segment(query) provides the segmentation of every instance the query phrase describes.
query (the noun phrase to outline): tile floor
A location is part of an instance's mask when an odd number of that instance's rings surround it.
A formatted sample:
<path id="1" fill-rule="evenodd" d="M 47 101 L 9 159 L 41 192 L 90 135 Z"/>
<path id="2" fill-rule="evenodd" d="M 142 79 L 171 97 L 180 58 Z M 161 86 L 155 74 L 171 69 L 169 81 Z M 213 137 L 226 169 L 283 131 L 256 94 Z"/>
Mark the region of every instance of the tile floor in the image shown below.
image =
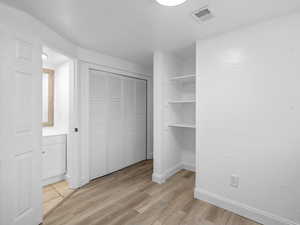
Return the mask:
<path id="1" fill-rule="evenodd" d="M 62 181 L 60 182 L 48 185 L 43 188 L 43 215 L 45 216 L 61 202 L 62 202 L 62 200 L 69 196 L 74 190 L 70 189 L 66 181 Z"/>

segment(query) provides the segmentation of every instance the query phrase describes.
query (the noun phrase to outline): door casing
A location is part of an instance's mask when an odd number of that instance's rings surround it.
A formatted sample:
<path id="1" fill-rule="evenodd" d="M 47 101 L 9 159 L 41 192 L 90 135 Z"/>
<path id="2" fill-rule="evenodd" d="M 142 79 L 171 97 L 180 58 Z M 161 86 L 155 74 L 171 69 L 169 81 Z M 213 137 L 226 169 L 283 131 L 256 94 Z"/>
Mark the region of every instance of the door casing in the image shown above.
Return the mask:
<path id="1" fill-rule="evenodd" d="M 70 69 L 69 92 L 69 126 L 67 138 L 67 174 L 66 178 L 68 182 L 69 187 L 73 189 L 77 189 L 77 188 L 81 187 L 80 182 L 80 163 L 78 159 L 80 151 L 80 137 L 78 117 L 79 113 L 79 99 L 78 101 L 79 96 L 78 91 L 79 91 L 78 66 L 78 59 L 75 57 L 61 50 L 50 44 L 43 42 L 42 46 L 46 47 L 55 51 L 69 58 L 72 64 Z"/>

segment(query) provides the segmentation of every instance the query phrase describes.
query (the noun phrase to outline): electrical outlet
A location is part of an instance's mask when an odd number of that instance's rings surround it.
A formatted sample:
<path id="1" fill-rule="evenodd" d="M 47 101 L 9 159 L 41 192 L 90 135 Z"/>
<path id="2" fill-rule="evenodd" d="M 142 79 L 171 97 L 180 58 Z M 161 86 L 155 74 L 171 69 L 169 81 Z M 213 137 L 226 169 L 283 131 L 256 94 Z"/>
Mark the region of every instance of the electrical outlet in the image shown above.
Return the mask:
<path id="1" fill-rule="evenodd" d="M 230 186 L 236 188 L 240 187 L 239 186 L 239 176 L 235 175 L 232 175 L 230 179 Z"/>

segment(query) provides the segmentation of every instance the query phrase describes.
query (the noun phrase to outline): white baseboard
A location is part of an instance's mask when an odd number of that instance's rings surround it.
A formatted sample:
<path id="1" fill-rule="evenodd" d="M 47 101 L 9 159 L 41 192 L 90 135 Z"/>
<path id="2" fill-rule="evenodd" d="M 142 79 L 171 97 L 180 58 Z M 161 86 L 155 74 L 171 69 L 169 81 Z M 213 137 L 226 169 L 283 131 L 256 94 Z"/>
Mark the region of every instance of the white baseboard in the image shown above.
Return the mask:
<path id="1" fill-rule="evenodd" d="M 183 169 L 195 172 L 195 165 L 188 163 L 183 163 L 182 166 Z"/>
<path id="2" fill-rule="evenodd" d="M 81 187 L 87 184 L 91 181 L 90 178 L 85 177 L 81 177 L 81 178 L 80 182 L 79 187 Z"/>
<path id="3" fill-rule="evenodd" d="M 232 200 L 209 192 L 205 190 L 201 189 L 195 188 L 194 195 L 196 199 L 202 200 L 210 203 L 221 208 L 231 211 L 237 214 L 245 217 L 265 225 L 300 225 L 300 224 L 297 223 L 288 219 L 275 215 L 265 211 L 257 209 L 247 205 Z"/>
<path id="4" fill-rule="evenodd" d="M 164 183 L 167 179 L 174 175 L 181 170 L 184 169 L 192 171 L 195 171 L 195 166 L 188 164 L 184 164 L 180 163 L 175 166 L 169 169 L 163 174 L 157 174 L 153 173 L 152 177 L 152 181 L 156 183 L 160 184 Z"/>
<path id="5" fill-rule="evenodd" d="M 177 173 L 178 172 L 182 169 L 182 164 L 180 163 L 175 166 L 167 170 L 168 171 L 164 174 L 165 180 L 166 180 Z"/>
<path id="6" fill-rule="evenodd" d="M 182 164 L 178 164 L 172 168 L 168 169 L 164 174 L 159 174 L 153 173 L 152 177 L 152 181 L 156 183 L 161 184 L 163 183 L 169 178 L 175 174 L 182 169 Z"/>
<path id="7" fill-rule="evenodd" d="M 61 175 L 45 179 L 42 181 L 43 186 L 46 186 L 50 184 L 56 183 L 61 181 L 66 180 L 66 177 L 64 173 L 63 175 Z"/>
<path id="8" fill-rule="evenodd" d="M 152 181 L 159 184 L 163 184 L 166 180 L 164 176 L 162 175 L 157 174 L 153 173 L 152 176 Z"/>

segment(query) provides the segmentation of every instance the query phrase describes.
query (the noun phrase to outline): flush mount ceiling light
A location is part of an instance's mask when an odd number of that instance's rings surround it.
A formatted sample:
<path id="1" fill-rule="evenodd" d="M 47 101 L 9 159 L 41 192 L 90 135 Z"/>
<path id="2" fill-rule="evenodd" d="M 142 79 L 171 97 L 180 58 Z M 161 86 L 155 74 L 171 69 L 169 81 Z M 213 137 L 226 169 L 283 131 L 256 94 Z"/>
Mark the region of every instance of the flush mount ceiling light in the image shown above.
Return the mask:
<path id="1" fill-rule="evenodd" d="M 176 6 L 184 3 L 185 2 L 187 1 L 185 0 L 155 0 L 160 4 L 166 6 Z"/>

